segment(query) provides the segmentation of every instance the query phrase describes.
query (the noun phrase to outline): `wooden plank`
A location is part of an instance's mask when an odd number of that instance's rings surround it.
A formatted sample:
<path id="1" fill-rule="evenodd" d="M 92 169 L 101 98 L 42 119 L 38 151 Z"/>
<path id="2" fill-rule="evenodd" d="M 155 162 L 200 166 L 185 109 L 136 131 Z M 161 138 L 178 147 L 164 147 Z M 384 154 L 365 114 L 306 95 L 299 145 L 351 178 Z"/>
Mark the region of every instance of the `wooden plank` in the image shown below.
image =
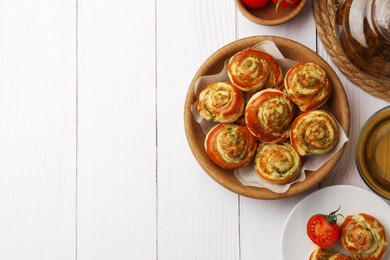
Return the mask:
<path id="1" fill-rule="evenodd" d="M 295 204 L 305 196 L 314 191 L 316 187 L 295 197 L 279 200 L 266 201 L 249 199 L 244 197 L 240 197 L 240 228 L 241 260 L 251 260 L 255 255 L 263 259 L 282 259 L 281 250 L 281 237 L 283 225 L 289 213 Z M 240 38 L 256 35 L 269 35 L 285 37 L 296 41 L 316 51 L 316 36 L 315 25 L 312 13 L 311 1 L 308 1 L 303 10 L 294 18 L 290 21 L 281 25 L 271 26 L 267 26 L 256 24 L 248 20 L 237 10 L 238 14 L 237 27 L 237 37 Z"/>
<path id="2" fill-rule="evenodd" d="M 136 6 L 132 2 L 119 0 L 80 0 L 78 8 L 78 174 L 78 245 L 78 259 L 156 259 L 156 113 L 155 98 L 156 92 L 155 49 L 155 0 L 139 1 Z"/>
<path id="3" fill-rule="evenodd" d="M 76 83 L 76 6 L 74 1 L 45 0 L 29 1 L 4 0 L 0 2 L 0 173 L 0 259 L 28 259 L 35 260 L 50 259 L 74 259 L 76 254 L 76 227 L 75 223 L 76 211 Z"/>
<path id="4" fill-rule="evenodd" d="M 157 65 L 158 136 L 158 259 L 239 259 L 238 195 L 228 191 L 213 181 L 200 167 L 194 158 L 187 143 L 184 128 L 183 114 L 184 102 L 190 82 L 201 64 L 213 53 L 226 44 L 235 39 L 235 24 L 234 1 L 209 1 L 205 0 L 197 1 L 178 1 L 168 0 L 157 2 Z"/>

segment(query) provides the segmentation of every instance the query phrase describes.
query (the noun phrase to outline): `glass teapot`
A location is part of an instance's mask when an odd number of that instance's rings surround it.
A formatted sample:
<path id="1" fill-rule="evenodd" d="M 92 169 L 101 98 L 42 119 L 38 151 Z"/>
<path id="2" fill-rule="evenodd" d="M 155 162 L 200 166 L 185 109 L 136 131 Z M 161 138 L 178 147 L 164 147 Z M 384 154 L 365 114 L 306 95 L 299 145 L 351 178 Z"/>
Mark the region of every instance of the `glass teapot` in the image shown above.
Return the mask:
<path id="1" fill-rule="evenodd" d="M 336 35 L 343 51 L 355 67 L 366 74 L 378 80 L 385 81 L 390 81 L 390 0 L 344 0 L 337 9 L 336 18 Z"/>

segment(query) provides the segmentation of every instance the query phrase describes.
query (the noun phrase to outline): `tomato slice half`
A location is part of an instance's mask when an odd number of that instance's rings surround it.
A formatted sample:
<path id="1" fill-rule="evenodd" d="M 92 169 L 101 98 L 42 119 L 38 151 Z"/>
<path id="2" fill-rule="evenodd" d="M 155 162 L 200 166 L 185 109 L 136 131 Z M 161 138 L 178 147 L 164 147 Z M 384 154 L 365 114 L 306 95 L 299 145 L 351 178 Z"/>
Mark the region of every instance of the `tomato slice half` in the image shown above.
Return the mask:
<path id="1" fill-rule="evenodd" d="M 333 224 L 328 222 L 326 216 L 322 215 L 314 215 L 308 220 L 307 225 L 307 233 L 310 239 L 317 245 L 321 247 L 327 247 L 335 243 L 338 239 L 340 234 L 340 230 L 339 226 L 335 223 Z"/>

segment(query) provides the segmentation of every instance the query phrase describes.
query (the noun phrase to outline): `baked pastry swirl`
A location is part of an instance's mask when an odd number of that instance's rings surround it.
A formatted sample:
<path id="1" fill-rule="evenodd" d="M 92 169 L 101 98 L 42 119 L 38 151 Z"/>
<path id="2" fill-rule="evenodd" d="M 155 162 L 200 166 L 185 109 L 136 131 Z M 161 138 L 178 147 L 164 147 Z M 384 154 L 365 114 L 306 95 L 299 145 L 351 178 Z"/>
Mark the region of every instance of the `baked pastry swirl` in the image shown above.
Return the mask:
<path id="1" fill-rule="evenodd" d="M 257 91 L 265 87 L 271 88 L 272 87 L 280 84 L 283 80 L 282 70 L 272 56 L 267 53 L 254 49 L 247 49 L 237 53 L 230 58 L 228 66 L 228 76 L 231 82 L 237 87 L 244 92 L 253 91 Z"/>
<path id="2" fill-rule="evenodd" d="M 340 238 L 342 246 L 356 259 L 365 260 L 365 259 L 374 260 L 382 259 L 387 247 L 387 240 L 385 230 L 382 224 L 374 217 L 364 213 L 360 213 L 353 215 L 347 216 L 341 226 L 341 238 Z"/>
<path id="3" fill-rule="evenodd" d="M 231 123 L 237 120 L 243 113 L 245 105 L 244 97 L 242 92 L 232 84 L 228 82 L 216 82 L 209 85 L 201 92 L 199 96 L 197 105 L 200 116 L 209 121 L 224 123 Z"/>
<path id="4" fill-rule="evenodd" d="M 352 258 L 350 256 L 340 253 L 335 252 L 334 250 L 329 248 L 325 248 L 317 247 L 311 254 L 309 258 L 309 260 L 352 260 Z"/>
<path id="5" fill-rule="evenodd" d="M 331 93 L 331 85 L 327 75 L 325 71 L 317 64 L 310 62 L 302 62 L 295 65 L 288 70 L 284 79 L 285 88 L 287 94 L 300 109 L 300 110 L 304 112 L 310 110 L 318 108 L 324 104 L 328 99 Z"/>
<path id="6" fill-rule="evenodd" d="M 291 134 L 290 138 L 292 145 L 298 153 L 302 156 L 316 154 L 324 154 L 330 151 L 337 145 L 339 138 L 339 132 L 337 123 L 334 117 L 328 112 L 324 110 L 313 110 L 304 113 L 297 117 L 293 122 L 291 126 Z"/>
<path id="7" fill-rule="evenodd" d="M 258 147 L 255 159 L 255 169 L 259 176 L 273 183 L 283 184 L 291 181 L 295 179 L 299 174 L 301 167 L 301 158 L 297 152 L 292 148 L 290 144 L 286 143 L 261 143 Z"/>
<path id="8" fill-rule="evenodd" d="M 245 121 L 248 128 L 253 135 L 264 142 L 280 142 L 285 141 L 289 138 L 290 132 L 290 128 L 294 115 L 295 108 L 294 104 L 287 96 L 287 95 L 280 91 L 275 89 L 264 89 L 253 95 L 246 105 L 245 116 Z"/>
<path id="9" fill-rule="evenodd" d="M 249 131 L 246 126 L 241 126 L 234 124 L 218 124 L 207 133 L 205 141 L 205 150 L 210 159 L 217 165 L 226 170 L 234 170 L 248 165 L 253 158 L 257 147 L 257 140 Z"/>
<path id="10" fill-rule="evenodd" d="M 267 83 L 266 82 L 265 88 L 273 88 L 282 89 L 283 85 L 283 73 L 281 68 L 278 63 L 274 60 L 272 56 L 268 56 L 270 57 L 266 57 L 268 63 L 270 68 L 270 74 Z"/>

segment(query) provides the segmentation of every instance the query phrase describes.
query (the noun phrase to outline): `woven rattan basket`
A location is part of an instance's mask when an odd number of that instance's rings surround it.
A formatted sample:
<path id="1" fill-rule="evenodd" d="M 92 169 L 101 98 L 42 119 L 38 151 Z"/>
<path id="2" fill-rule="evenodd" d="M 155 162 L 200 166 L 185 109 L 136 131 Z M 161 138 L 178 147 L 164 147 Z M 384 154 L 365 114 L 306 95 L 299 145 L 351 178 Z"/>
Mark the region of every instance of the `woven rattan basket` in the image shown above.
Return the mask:
<path id="1" fill-rule="evenodd" d="M 377 79 L 372 78 L 361 72 L 350 62 L 341 49 L 338 43 L 336 36 L 335 24 L 336 16 L 336 11 L 341 0 L 313 0 L 313 9 L 316 26 L 319 36 L 328 54 L 340 70 L 343 73 L 355 84 L 370 94 L 390 102 L 390 82 L 381 81 Z"/>

